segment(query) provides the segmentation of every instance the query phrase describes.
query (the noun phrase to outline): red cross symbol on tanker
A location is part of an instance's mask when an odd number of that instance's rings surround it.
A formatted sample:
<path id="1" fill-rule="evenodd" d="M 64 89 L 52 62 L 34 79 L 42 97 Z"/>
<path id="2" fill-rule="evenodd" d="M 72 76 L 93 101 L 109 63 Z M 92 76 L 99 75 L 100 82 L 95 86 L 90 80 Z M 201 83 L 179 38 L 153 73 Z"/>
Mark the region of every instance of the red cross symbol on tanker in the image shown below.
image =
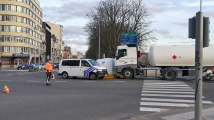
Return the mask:
<path id="1" fill-rule="evenodd" d="M 178 58 L 176 57 L 178 56 L 174 55 L 171 57 L 175 60 Z"/>

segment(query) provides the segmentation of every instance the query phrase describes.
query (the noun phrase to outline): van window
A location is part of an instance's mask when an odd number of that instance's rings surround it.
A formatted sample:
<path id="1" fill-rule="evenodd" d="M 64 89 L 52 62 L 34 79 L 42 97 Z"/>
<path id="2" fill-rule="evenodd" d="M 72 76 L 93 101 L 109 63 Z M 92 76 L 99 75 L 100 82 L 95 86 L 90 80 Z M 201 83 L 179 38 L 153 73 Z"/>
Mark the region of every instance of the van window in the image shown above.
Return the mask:
<path id="1" fill-rule="evenodd" d="M 62 66 L 70 66 L 69 60 L 63 60 L 62 62 Z"/>
<path id="2" fill-rule="evenodd" d="M 62 66 L 79 66 L 80 60 L 63 60 L 62 62 Z"/>
<path id="3" fill-rule="evenodd" d="M 81 62 L 81 66 L 84 67 L 91 67 L 91 66 L 87 61 L 83 60 Z"/>
<path id="4" fill-rule="evenodd" d="M 80 60 L 71 60 L 70 62 L 70 66 L 79 66 L 80 62 Z"/>

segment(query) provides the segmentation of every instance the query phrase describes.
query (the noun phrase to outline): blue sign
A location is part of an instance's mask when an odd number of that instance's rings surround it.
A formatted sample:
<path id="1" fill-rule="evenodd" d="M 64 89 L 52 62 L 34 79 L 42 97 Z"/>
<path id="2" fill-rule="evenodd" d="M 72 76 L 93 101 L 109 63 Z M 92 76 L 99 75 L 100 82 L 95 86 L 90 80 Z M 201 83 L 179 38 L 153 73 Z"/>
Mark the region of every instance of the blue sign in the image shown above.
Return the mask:
<path id="1" fill-rule="evenodd" d="M 136 32 L 129 32 L 131 33 L 122 34 L 121 37 L 121 43 L 126 44 L 137 44 L 138 43 L 138 39 L 137 34 Z"/>

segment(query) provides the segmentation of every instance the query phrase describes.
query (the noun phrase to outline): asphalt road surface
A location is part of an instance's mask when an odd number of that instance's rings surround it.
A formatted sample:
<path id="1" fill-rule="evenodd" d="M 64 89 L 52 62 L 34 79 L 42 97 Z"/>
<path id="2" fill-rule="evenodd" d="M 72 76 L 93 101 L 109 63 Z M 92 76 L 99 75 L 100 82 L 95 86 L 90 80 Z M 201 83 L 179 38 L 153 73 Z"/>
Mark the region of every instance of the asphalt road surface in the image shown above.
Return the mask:
<path id="1" fill-rule="evenodd" d="M 34 73 L 26 72 L 15 72 L 0 72 L 0 120 L 128 120 L 133 117 L 141 115 L 148 114 L 170 110 L 183 109 L 188 107 L 192 107 L 194 98 L 194 80 L 185 80 L 181 79 L 174 81 L 167 81 L 150 79 L 146 80 L 134 79 L 136 80 L 127 80 L 119 79 L 109 80 L 111 79 L 103 80 L 71 79 L 62 79 L 54 73 L 57 77 L 56 81 L 51 81 L 51 86 L 45 86 L 45 73 L 43 72 Z M 212 105 L 214 101 L 214 95 L 212 94 L 214 82 L 204 83 L 204 97 L 205 105 Z M 9 86 L 11 94 L 3 94 L 3 88 L 5 84 Z M 181 95 L 182 89 L 184 90 Z"/>

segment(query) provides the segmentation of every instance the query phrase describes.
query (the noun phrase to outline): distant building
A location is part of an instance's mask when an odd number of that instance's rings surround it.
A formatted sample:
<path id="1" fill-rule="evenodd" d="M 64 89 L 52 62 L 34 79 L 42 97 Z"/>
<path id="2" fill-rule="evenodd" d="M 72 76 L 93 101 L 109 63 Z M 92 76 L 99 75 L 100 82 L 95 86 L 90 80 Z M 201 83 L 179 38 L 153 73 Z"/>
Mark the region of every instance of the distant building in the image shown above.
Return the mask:
<path id="1" fill-rule="evenodd" d="M 45 46 L 44 50 L 46 50 L 42 52 L 43 58 L 42 56 L 42 61 L 45 62 L 46 62 L 47 59 L 51 59 L 52 55 L 51 57 L 51 51 L 52 47 L 51 44 L 52 46 L 51 35 L 51 27 L 45 22 L 43 22 L 42 27 L 43 27 L 44 37 L 43 38 L 45 42 Z"/>
<path id="2" fill-rule="evenodd" d="M 68 59 L 72 58 L 71 47 L 67 46 L 65 46 L 63 50 L 63 59 Z"/>
<path id="3" fill-rule="evenodd" d="M 63 44 L 62 37 L 63 26 L 61 25 L 49 22 L 45 22 L 51 27 L 51 58 L 54 62 L 55 61 L 59 62 L 61 60 L 62 56 L 62 50 L 61 48 Z"/>
<path id="4" fill-rule="evenodd" d="M 77 59 L 79 59 L 83 58 L 83 53 L 79 52 L 77 52 Z"/>
<path id="5" fill-rule="evenodd" d="M 42 30 L 42 10 L 38 1 L 39 0 L 0 0 L 0 60 L 2 63 L 2 68 L 16 68 L 18 65 L 26 63 L 34 62 L 38 62 L 39 58 L 40 58 L 39 54 L 39 50 L 43 43 L 42 38 L 43 33 Z"/>

